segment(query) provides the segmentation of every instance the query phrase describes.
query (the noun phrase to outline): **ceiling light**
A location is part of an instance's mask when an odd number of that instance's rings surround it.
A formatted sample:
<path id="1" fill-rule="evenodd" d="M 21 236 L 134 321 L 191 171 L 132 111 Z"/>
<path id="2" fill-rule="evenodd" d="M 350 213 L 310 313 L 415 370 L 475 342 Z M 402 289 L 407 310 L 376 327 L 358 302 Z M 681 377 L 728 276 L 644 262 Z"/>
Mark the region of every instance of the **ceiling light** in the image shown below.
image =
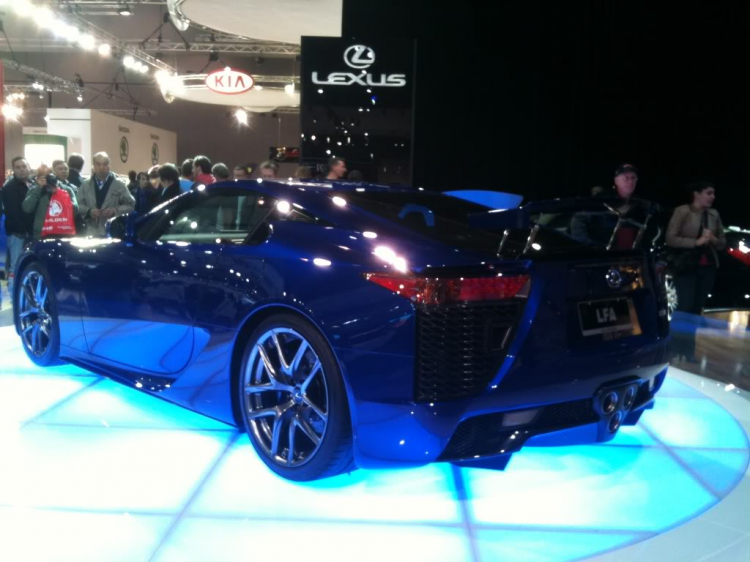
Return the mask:
<path id="1" fill-rule="evenodd" d="M 248 123 L 248 114 L 245 110 L 241 109 L 238 109 L 235 113 L 235 117 L 239 123 L 243 125 L 247 125 Z"/>
<path id="2" fill-rule="evenodd" d="M 56 25 L 55 18 L 53 12 L 49 8 L 45 7 L 39 7 L 34 10 L 34 19 L 36 23 L 39 27 L 44 27 L 51 28 Z"/>
<path id="3" fill-rule="evenodd" d="M 259 91 L 264 89 L 263 88 L 263 87 L 259 85 L 255 85 L 254 88 L 254 89 Z"/>
<path id="4" fill-rule="evenodd" d="M 32 4 L 27 0 L 17 0 L 15 3 L 14 8 L 16 12 L 19 16 L 30 16 L 32 13 L 34 8 Z"/>
<path id="5" fill-rule="evenodd" d="M 99 46 L 98 50 L 99 54 L 106 57 L 110 55 L 111 53 L 111 47 L 108 43 L 103 43 Z"/>
<path id="6" fill-rule="evenodd" d="M 291 94 L 290 95 L 295 93 L 295 85 L 292 83 L 284 86 L 284 90 L 287 94 Z"/>
<path id="7" fill-rule="evenodd" d="M 124 5 L 124 6 L 118 9 L 118 14 L 122 16 L 131 16 L 132 12 L 127 4 Z"/>
<path id="8" fill-rule="evenodd" d="M 82 94 L 81 96 L 80 93 L 77 97 L 77 101 L 80 102 L 84 101 L 83 100 Z"/>
<path id="9" fill-rule="evenodd" d="M 134 66 L 136 61 L 135 60 L 131 55 L 128 55 L 123 58 L 123 64 L 126 68 L 130 68 Z"/>
<path id="10" fill-rule="evenodd" d="M 142 63 L 139 69 L 139 70 L 141 74 L 146 74 L 149 72 L 149 68 L 147 65 L 143 64 Z"/>
<path id="11" fill-rule="evenodd" d="M 78 38 L 78 42 L 84 50 L 93 50 L 95 47 L 95 40 L 93 36 L 89 34 L 84 33 Z"/>

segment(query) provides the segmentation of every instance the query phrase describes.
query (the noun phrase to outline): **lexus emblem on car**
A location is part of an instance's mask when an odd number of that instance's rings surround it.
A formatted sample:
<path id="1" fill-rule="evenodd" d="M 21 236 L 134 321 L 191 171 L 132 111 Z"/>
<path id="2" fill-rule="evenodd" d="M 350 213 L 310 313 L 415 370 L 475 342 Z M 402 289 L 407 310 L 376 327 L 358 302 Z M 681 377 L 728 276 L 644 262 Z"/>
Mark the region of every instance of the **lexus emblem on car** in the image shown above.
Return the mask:
<path id="1" fill-rule="evenodd" d="M 353 45 L 346 49 L 344 53 L 344 61 L 349 66 L 356 69 L 365 69 L 371 66 L 375 61 L 375 54 L 373 49 L 369 47 L 361 45 Z"/>
<path id="2" fill-rule="evenodd" d="M 619 270 L 615 268 L 610 268 L 605 277 L 609 286 L 614 289 L 620 288 L 622 284 L 622 276 Z"/>

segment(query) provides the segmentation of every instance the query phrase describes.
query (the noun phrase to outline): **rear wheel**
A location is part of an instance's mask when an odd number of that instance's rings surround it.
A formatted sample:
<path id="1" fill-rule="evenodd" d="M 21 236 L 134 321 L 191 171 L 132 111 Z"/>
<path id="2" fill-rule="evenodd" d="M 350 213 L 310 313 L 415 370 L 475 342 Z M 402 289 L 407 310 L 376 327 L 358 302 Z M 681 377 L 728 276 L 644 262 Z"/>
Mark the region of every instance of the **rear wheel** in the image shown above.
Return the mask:
<path id="1" fill-rule="evenodd" d="M 353 469 L 351 423 L 343 379 L 332 351 L 320 333 L 307 322 L 293 315 L 280 314 L 269 318 L 260 324 L 249 338 L 244 354 L 239 381 L 238 393 L 244 427 L 261 459 L 276 473 L 291 480 L 304 481 L 336 475 Z"/>
<path id="2" fill-rule="evenodd" d="M 53 292 L 47 274 L 39 264 L 34 263 L 21 272 L 19 285 L 15 290 L 15 304 L 16 318 L 24 350 L 30 359 L 36 364 L 42 366 L 48 366 L 57 365 L 62 363 L 59 359 L 60 340 L 59 325 Z"/>

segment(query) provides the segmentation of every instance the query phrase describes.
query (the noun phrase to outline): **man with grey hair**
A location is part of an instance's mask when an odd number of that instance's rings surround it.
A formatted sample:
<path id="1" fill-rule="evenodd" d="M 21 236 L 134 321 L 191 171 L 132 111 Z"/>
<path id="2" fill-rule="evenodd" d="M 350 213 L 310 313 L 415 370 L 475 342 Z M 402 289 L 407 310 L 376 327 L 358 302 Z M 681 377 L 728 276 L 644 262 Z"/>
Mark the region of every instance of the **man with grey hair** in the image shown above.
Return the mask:
<path id="1" fill-rule="evenodd" d="M 277 164 L 271 161 L 265 161 L 259 165 L 259 172 L 262 179 L 276 179 L 277 175 L 279 169 Z"/>
<path id="2" fill-rule="evenodd" d="M 93 156 L 94 172 L 91 178 L 84 181 L 78 191 L 79 213 L 87 224 L 86 235 L 101 236 L 105 235 L 105 224 L 110 218 L 134 211 L 135 201 L 124 183 L 115 177 L 110 170 L 110 160 L 106 152 L 99 152 Z"/>

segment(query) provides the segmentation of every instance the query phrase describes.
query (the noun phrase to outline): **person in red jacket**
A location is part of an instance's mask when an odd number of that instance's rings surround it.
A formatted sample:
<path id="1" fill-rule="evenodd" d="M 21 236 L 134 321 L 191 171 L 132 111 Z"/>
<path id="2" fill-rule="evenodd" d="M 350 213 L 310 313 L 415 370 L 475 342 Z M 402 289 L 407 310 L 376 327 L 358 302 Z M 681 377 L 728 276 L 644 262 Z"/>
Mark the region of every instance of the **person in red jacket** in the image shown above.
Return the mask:
<path id="1" fill-rule="evenodd" d="M 194 182 L 192 188 L 193 190 L 199 185 L 210 185 L 216 181 L 213 175 L 211 175 L 212 163 L 208 157 L 202 155 L 198 155 L 193 160 Z"/>

